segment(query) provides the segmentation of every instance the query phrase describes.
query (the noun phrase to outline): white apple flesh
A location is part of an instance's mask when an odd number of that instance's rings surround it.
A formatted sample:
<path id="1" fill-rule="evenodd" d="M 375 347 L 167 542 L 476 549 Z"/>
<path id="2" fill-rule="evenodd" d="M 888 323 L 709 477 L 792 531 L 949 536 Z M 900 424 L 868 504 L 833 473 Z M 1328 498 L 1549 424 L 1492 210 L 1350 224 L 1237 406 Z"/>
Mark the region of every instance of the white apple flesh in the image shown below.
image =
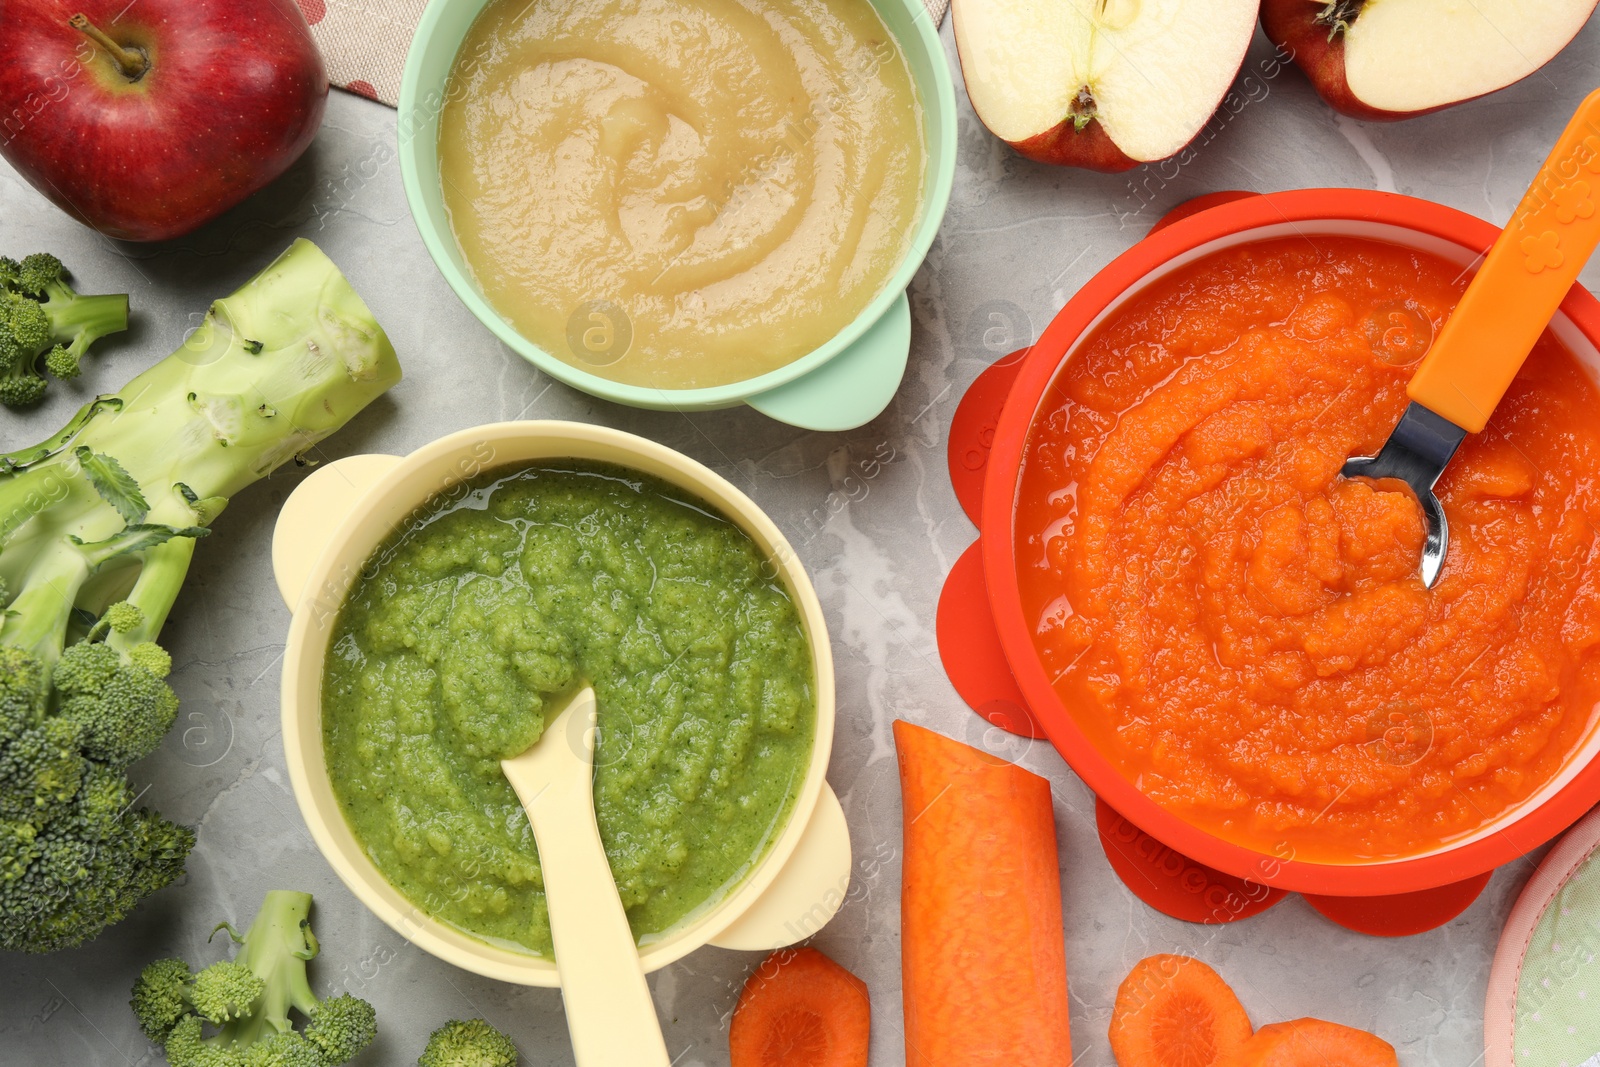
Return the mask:
<path id="1" fill-rule="evenodd" d="M 1258 16 L 1259 0 L 952 0 L 954 31 L 967 92 L 978 116 L 991 131 L 1025 156 L 1046 162 L 1118 171 L 1173 155 L 1193 140 L 1222 101 L 1243 61 Z"/>
<path id="2" fill-rule="evenodd" d="M 1341 112 L 1362 118 L 1388 120 L 1434 111 L 1499 90 L 1535 72 L 1561 51 L 1584 26 L 1597 5 L 1594 0 L 1263 0 L 1262 23 L 1267 34 L 1281 49 L 1291 52 L 1327 102 Z"/>

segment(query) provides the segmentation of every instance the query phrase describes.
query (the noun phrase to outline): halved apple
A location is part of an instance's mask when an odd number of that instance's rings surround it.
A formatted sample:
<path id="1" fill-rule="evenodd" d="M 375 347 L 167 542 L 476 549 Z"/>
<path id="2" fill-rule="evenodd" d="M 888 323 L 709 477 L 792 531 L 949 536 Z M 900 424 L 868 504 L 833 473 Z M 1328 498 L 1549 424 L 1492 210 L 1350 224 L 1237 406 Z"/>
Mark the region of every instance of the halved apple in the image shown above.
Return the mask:
<path id="1" fill-rule="evenodd" d="M 954 32 L 968 96 L 983 124 L 1022 155 L 1039 161 L 1116 172 L 1176 154 L 1195 138 L 1222 101 L 1242 63 L 1256 24 L 1260 0 L 952 0 Z"/>
<path id="2" fill-rule="evenodd" d="M 1362 119 L 1396 120 L 1441 109 L 1501 89 L 1535 72 L 1562 50 L 1583 27 L 1598 4 L 1592 0 L 1262 0 L 1261 22 L 1268 37 L 1305 71 L 1320 95 L 1337 111 Z"/>

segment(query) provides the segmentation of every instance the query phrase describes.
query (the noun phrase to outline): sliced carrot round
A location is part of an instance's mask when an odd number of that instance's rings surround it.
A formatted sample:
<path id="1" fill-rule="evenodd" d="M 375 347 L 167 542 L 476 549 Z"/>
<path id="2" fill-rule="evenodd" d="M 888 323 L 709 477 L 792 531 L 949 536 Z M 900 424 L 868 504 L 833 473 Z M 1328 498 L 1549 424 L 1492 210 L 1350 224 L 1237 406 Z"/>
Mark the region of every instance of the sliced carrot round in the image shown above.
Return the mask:
<path id="1" fill-rule="evenodd" d="M 870 1004 L 867 986 L 857 977 L 814 948 L 775 951 L 753 973 L 743 989 L 730 1026 L 731 1067 L 867 1067 L 870 1032 Z"/>
<path id="2" fill-rule="evenodd" d="M 1165 954 L 1146 958 L 1135 965 L 1118 990 L 1109 1033 L 1113 1052 L 1119 1067 L 1233 1067 L 1233 1059 L 1252 1035 L 1252 1024 L 1233 991 L 1214 969 L 1201 961 L 1185 956 Z"/>
<path id="3" fill-rule="evenodd" d="M 1237 1061 L 1237 1067 L 1327 1067 L 1330 1063 L 1342 1067 L 1398 1067 L 1397 1055 L 1391 1045 L 1369 1032 L 1318 1019 L 1305 1018 L 1263 1026 L 1245 1045 Z"/>

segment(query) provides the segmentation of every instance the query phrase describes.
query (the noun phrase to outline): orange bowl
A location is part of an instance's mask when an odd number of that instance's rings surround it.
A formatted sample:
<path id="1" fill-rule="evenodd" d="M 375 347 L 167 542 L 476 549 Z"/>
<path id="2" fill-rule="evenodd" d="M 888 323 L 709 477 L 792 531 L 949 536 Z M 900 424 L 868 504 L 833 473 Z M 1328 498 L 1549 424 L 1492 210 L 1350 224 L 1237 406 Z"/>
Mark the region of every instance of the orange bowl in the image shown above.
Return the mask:
<path id="1" fill-rule="evenodd" d="M 1428 890 L 1474 878 L 1547 842 L 1600 801 L 1600 731 L 1594 731 L 1549 784 L 1487 826 L 1460 839 L 1415 856 L 1342 864 L 1316 863 L 1255 851 L 1192 825 L 1150 799 L 1109 762 L 1082 731 L 1048 679 L 1022 608 L 1014 546 L 1014 507 L 1027 437 L 1048 387 L 1094 329 L 1152 281 L 1199 258 L 1233 245 L 1287 236 L 1339 235 L 1372 238 L 1430 253 L 1470 270 L 1501 232 L 1489 222 L 1439 204 L 1400 195 L 1361 190 L 1323 189 L 1267 194 L 1215 194 L 1182 209 L 1094 277 L 1066 305 L 1022 359 L 993 431 L 979 509 L 982 570 L 1001 650 L 1035 722 L 1074 769 L 1104 802 L 1163 844 L 1200 863 L 1253 883 L 1322 896 L 1387 896 Z M 1569 292 L 1550 328 L 1594 377 L 1600 377 L 1600 304 L 1580 284 Z"/>

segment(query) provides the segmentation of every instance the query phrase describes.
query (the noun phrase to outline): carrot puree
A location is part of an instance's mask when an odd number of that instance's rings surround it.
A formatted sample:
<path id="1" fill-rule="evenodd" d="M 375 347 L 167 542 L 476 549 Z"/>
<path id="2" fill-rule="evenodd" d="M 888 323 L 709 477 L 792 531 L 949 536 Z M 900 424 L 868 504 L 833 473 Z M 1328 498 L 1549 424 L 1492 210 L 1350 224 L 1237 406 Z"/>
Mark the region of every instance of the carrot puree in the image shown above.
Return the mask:
<path id="1" fill-rule="evenodd" d="M 1015 530 L 1022 599 L 1042 660 L 1065 704 L 1097 747 L 1152 799 L 1207 831 L 1282 858 L 1344 863 L 1416 854 L 1472 833 L 1545 786 L 1588 734 L 1600 689 L 1600 552 L 1594 525 L 1600 457 L 1600 396 L 1571 353 L 1546 332 L 1481 435 L 1468 437 L 1438 487 L 1451 537 L 1443 574 L 1431 591 L 1416 576 L 1425 520 L 1405 487 L 1338 478 L 1346 456 L 1375 453 L 1400 417 L 1415 364 L 1466 284 L 1446 261 L 1368 239 L 1316 237 L 1242 245 L 1194 262 L 1139 293 L 1092 334 L 1046 393 L 1025 452 Z"/>

